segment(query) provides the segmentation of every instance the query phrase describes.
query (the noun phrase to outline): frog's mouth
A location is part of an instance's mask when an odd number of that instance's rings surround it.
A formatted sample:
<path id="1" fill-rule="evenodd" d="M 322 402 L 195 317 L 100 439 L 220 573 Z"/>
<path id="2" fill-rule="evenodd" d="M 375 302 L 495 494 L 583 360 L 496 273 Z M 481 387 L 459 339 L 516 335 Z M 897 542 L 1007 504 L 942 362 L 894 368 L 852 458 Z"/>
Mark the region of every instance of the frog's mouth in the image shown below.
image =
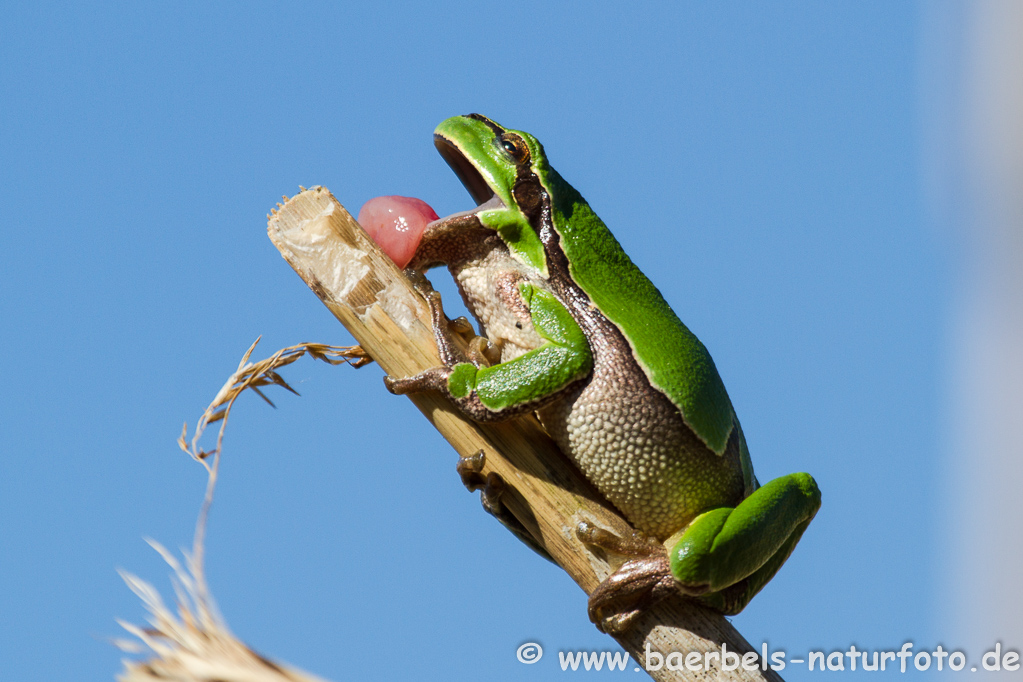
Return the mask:
<path id="1" fill-rule="evenodd" d="M 435 133 L 434 138 L 435 145 L 438 151 L 461 182 L 478 206 L 473 212 L 477 211 L 484 207 L 489 208 L 499 207 L 504 205 L 493 189 L 475 166 L 461 151 L 453 142 Z"/>
<path id="2" fill-rule="evenodd" d="M 416 198 L 396 196 L 383 196 L 369 200 L 359 212 L 358 221 L 370 236 L 399 267 L 404 268 L 413 258 L 425 230 L 448 224 L 469 224 L 482 225 L 478 214 L 484 211 L 506 208 L 506 204 L 488 181 L 489 176 L 478 168 L 451 140 L 435 134 L 435 144 L 439 152 L 468 191 L 476 204 L 474 208 L 441 217 L 426 203 Z"/>

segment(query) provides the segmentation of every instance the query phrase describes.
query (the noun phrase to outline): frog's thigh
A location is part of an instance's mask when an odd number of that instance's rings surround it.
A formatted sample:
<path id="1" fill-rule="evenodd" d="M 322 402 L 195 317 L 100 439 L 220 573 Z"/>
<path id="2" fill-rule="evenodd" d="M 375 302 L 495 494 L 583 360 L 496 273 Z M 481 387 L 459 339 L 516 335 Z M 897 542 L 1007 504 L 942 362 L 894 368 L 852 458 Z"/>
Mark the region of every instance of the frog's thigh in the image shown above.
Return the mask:
<path id="1" fill-rule="evenodd" d="M 777 478 L 760 488 L 734 508 L 720 508 L 705 513 L 696 518 L 672 549 L 670 559 L 672 573 L 686 592 L 705 595 L 704 600 L 712 602 L 723 600 L 728 612 L 737 612 L 772 577 L 788 556 L 820 506 L 821 495 L 813 478 L 804 472 Z M 709 593 L 721 593 L 717 598 Z"/>
<path id="2" fill-rule="evenodd" d="M 768 561 L 750 576 L 719 592 L 710 593 L 697 597 L 703 603 L 726 615 L 735 615 L 742 611 L 752 598 L 770 581 L 792 552 L 810 521 L 808 520 L 795 528 L 790 536 Z"/>

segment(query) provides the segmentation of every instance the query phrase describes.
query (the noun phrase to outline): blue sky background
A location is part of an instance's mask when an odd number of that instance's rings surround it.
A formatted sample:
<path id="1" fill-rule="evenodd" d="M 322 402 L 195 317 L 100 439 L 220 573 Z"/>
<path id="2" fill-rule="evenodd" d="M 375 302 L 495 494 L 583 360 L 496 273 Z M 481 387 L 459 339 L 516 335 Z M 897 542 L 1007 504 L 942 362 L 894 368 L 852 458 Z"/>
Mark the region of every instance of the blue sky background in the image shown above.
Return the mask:
<path id="1" fill-rule="evenodd" d="M 0 676 L 9 680 L 112 679 L 121 657 L 104 639 L 120 635 L 115 617 L 141 622 L 142 608 L 114 571 L 125 567 L 170 593 L 163 562 L 141 539 L 150 536 L 173 548 L 189 545 L 206 475 L 174 445 L 183 420 L 192 424 L 257 335 L 260 357 L 300 340 L 350 344 L 351 339 L 280 257 L 265 235 L 265 215 L 281 195 L 325 184 L 354 214 L 365 200 L 380 194 L 417 195 L 443 214 L 470 207 L 470 199 L 432 147 L 431 129 L 447 116 L 477 111 L 539 137 L 554 165 L 588 200 L 713 355 L 743 423 L 759 479 L 809 470 L 823 489 L 824 506 L 785 568 L 734 623 L 751 642 L 789 651 L 947 645 L 935 620 L 942 529 L 937 487 L 950 265 L 945 239 L 925 222 L 920 149 L 920 10 L 915 3 L 628 4 L 440 2 L 416 9 L 387 3 L 6 5 L 0 31 L 0 195 L 6 214 L 0 274 L 0 339 L 5 355 L 0 471 Z M 274 411 L 253 396 L 240 401 L 230 428 L 207 544 L 212 591 L 234 632 L 259 651 L 332 679 L 390 679 L 409 668 L 416 679 L 555 680 L 557 650 L 611 646 L 586 620 L 585 595 L 558 568 L 540 560 L 485 515 L 454 474 L 455 455 L 408 401 L 385 392 L 379 368 L 334 368 L 304 360 L 285 371 L 302 398 L 278 392 Z M 549 657 L 528 669 L 514 659 L 524 641 L 540 641 Z M 807 679 L 808 672 L 788 668 L 786 679 Z"/>

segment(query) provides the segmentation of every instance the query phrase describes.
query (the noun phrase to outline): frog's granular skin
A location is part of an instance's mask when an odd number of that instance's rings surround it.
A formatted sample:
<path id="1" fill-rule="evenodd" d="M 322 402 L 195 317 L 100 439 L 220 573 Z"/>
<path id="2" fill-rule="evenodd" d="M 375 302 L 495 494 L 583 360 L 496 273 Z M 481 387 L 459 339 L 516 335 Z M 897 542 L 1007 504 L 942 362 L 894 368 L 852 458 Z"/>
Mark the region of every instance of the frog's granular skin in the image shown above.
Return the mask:
<path id="1" fill-rule="evenodd" d="M 745 485 L 739 455 L 740 431 L 734 427 L 723 457 L 712 452 L 684 422 L 680 411 L 669 399 L 651 385 L 629 351 L 628 345 L 617 328 L 592 308 L 578 320 L 589 340 L 594 358 L 593 377 L 576 392 L 539 410 L 541 421 L 558 444 L 592 483 L 615 505 L 638 530 L 663 540 L 682 529 L 699 513 L 719 506 L 736 506 L 744 497 Z"/>
<path id="2" fill-rule="evenodd" d="M 489 341 L 500 348 L 503 363 L 543 345 L 517 286 L 523 281 L 556 294 L 577 320 L 589 341 L 595 365 L 590 378 L 566 394 L 543 401 L 538 410 L 542 423 L 563 451 L 610 502 L 615 505 L 638 530 L 662 540 L 682 529 L 699 513 L 719 506 L 735 506 L 742 500 L 746 489 L 739 457 L 739 430 L 734 427 L 723 457 L 713 453 L 685 423 L 679 409 L 665 395 L 654 387 L 632 356 L 631 349 L 621 332 L 591 304 L 584 293 L 558 279 L 559 270 L 553 269 L 551 282 L 538 278 L 512 256 L 502 241 L 496 238 L 465 245 L 447 263 L 468 309 L 473 313 Z"/>

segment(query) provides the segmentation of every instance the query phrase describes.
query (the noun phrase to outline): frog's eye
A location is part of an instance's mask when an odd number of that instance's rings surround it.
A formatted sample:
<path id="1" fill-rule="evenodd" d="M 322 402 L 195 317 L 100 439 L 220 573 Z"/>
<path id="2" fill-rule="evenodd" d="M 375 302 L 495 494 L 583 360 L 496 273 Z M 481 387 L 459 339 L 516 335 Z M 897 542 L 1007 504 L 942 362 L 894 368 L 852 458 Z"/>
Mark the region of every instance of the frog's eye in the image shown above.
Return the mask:
<path id="1" fill-rule="evenodd" d="M 508 156 L 517 164 L 521 164 L 529 159 L 529 151 L 523 139 L 517 135 L 510 133 L 503 133 L 497 140 L 499 145 Z"/>

